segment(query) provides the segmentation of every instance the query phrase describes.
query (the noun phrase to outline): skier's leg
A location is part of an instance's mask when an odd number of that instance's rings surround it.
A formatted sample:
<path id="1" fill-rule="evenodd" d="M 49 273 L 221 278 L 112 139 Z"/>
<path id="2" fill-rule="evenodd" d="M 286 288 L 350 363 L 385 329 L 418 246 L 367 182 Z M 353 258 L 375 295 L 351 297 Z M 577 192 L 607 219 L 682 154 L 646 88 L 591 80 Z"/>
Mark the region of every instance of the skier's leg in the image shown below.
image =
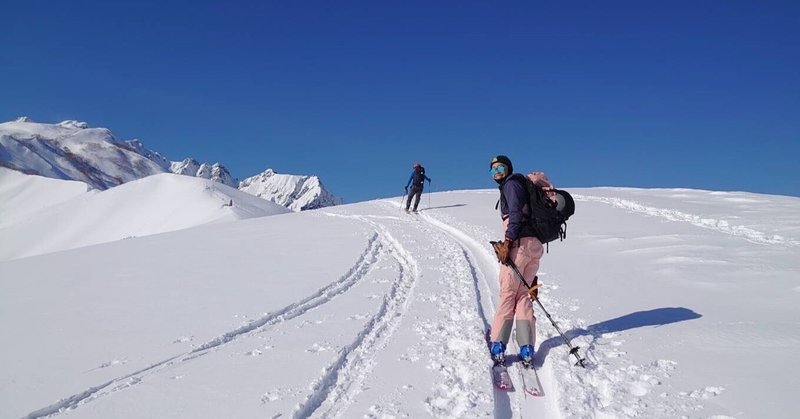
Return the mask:
<path id="1" fill-rule="evenodd" d="M 516 301 L 516 297 L 518 286 L 518 281 L 509 267 L 504 265 L 500 265 L 499 281 L 500 285 L 499 299 L 497 309 L 492 323 L 491 334 L 491 340 L 502 342 L 506 345 L 509 340 L 513 326 Z"/>
<path id="2" fill-rule="evenodd" d="M 535 345 L 536 320 L 531 301 L 528 295 L 528 291 L 522 283 L 518 280 L 521 286 L 515 296 L 516 300 L 516 308 L 515 312 L 517 341 L 520 346 L 529 345 Z M 512 257 L 519 270 L 529 285 L 532 285 L 539 268 L 541 258 L 543 254 L 543 247 L 538 239 L 530 237 L 520 239 L 516 254 L 512 252 Z"/>
<path id="3" fill-rule="evenodd" d="M 421 189 L 416 189 L 414 190 L 415 200 L 413 208 L 413 211 L 417 211 L 418 206 L 421 198 L 422 193 L 422 189 L 420 188 Z"/>

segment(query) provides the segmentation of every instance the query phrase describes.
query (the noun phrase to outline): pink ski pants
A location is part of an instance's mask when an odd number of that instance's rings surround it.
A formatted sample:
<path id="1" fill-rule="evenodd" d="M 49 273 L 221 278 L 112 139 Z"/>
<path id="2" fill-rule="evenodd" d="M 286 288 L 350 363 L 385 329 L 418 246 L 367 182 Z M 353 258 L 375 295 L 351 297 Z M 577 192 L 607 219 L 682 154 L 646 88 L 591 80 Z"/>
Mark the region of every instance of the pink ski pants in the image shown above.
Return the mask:
<path id="1" fill-rule="evenodd" d="M 508 344 L 513 326 L 516 320 L 516 333 L 517 341 L 520 346 L 528 344 L 535 345 L 535 318 L 530 300 L 528 296 L 528 290 L 510 267 L 501 264 L 499 274 L 500 290 L 498 306 L 493 321 L 491 329 L 491 341 L 499 341 Z M 531 284 L 538 271 L 541 258 L 544 252 L 543 246 L 537 238 L 531 237 L 524 237 L 518 240 L 518 246 L 512 248 L 510 256 L 513 261 L 528 283 Z"/>

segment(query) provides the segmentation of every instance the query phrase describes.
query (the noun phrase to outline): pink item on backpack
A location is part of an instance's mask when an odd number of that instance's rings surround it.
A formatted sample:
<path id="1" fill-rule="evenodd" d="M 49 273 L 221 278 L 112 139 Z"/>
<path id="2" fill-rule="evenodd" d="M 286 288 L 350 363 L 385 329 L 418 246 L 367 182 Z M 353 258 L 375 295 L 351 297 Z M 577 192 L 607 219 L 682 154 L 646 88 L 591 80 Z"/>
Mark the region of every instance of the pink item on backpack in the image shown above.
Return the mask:
<path id="1" fill-rule="evenodd" d="M 532 172 L 527 175 L 530 180 L 536 185 L 541 187 L 547 194 L 548 198 L 555 202 L 556 200 L 555 196 L 556 194 L 553 190 L 555 188 L 544 173 L 545 172 Z"/>

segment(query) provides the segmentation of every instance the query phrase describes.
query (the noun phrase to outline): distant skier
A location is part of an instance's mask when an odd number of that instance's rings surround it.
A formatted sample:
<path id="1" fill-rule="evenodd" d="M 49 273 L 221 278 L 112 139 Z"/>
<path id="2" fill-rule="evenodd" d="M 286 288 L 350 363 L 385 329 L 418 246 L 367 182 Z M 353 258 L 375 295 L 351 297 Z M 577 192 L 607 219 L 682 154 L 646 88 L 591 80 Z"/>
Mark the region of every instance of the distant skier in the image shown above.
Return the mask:
<path id="1" fill-rule="evenodd" d="M 509 158 L 499 154 L 490 161 L 490 174 L 499 185 L 500 193 L 500 209 L 505 233 L 503 242 L 495 247 L 500 264 L 499 274 L 500 290 L 498 307 L 493 320 L 491 330 L 491 355 L 494 362 L 500 364 L 504 362 L 506 346 L 510 338 L 512 327 L 516 326 L 516 338 L 520 348 L 519 358 L 526 366 L 531 365 L 534 353 L 536 320 L 527 288 L 515 275 L 514 271 L 506 264 L 512 260 L 524 277 L 533 280 L 536 275 L 544 249 L 542 243 L 536 238 L 532 227 L 527 221 L 527 207 L 528 197 L 524 175 L 514 174 L 512 164 Z"/>
<path id="2" fill-rule="evenodd" d="M 420 163 L 416 163 L 412 166 L 413 170 L 406 186 L 405 189 L 407 196 L 407 200 L 405 209 L 408 213 L 411 205 L 412 198 L 415 198 L 413 209 L 414 213 L 418 211 L 418 207 L 424 187 L 424 181 L 426 180 L 430 183 L 432 180 L 425 175 L 425 168 Z M 410 192 L 409 191 L 409 186 L 411 187 Z"/>

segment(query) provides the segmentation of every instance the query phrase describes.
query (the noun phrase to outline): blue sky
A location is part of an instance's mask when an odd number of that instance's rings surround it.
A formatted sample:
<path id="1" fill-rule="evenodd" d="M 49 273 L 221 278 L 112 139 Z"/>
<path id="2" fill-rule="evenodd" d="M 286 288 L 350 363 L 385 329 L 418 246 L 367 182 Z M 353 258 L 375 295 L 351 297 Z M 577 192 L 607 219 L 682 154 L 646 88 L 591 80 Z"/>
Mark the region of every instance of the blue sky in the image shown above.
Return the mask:
<path id="1" fill-rule="evenodd" d="M 488 161 L 495 154 L 509 155 L 518 171 L 544 170 L 558 186 L 685 187 L 718 190 L 739 190 L 800 196 L 800 7 L 797 2 L 743 1 L 598 2 L 374 1 L 190 1 L 24 1 L 3 6 L 0 119 L 8 121 L 24 114 L 41 123 L 75 119 L 111 129 L 121 139 L 138 138 L 173 161 L 191 156 L 200 161 L 221 162 L 240 180 L 270 168 L 282 173 L 317 174 L 332 192 L 351 202 L 401 194 L 415 160 L 426 166 L 434 191 L 495 187 L 488 173 Z"/>

